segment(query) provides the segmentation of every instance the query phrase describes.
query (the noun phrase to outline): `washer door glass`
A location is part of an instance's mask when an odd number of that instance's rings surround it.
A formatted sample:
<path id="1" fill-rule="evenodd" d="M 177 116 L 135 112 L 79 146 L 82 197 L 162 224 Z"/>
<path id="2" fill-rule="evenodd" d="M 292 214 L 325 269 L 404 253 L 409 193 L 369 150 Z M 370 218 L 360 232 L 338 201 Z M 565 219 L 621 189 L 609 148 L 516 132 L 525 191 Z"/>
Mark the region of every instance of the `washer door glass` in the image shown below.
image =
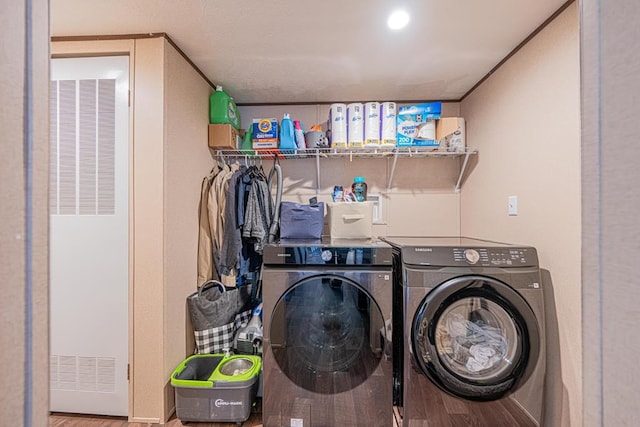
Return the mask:
<path id="1" fill-rule="evenodd" d="M 445 309 L 437 321 L 435 332 L 436 349 L 438 356 L 444 367 L 457 376 L 474 381 L 498 380 L 507 377 L 513 368 L 512 362 L 518 359 L 520 351 L 520 339 L 517 328 L 510 315 L 495 302 L 481 297 L 470 297 L 461 299 L 453 303 Z"/>
<path id="2" fill-rule="evenodd" d="M 271 348 L 278 366 L 289 379 L 304 389 L 319 393 L 334 394 L 353 389 L 370 377 L 379 365 L 383 346 L 382 335 L 378 328 L 384 324 L 381 311 L 368 292 L 351 280 L 335 275 L 323 275 L 302 280 L 287 291 L 277 303 L 274 309 L 270 326 Z"/>

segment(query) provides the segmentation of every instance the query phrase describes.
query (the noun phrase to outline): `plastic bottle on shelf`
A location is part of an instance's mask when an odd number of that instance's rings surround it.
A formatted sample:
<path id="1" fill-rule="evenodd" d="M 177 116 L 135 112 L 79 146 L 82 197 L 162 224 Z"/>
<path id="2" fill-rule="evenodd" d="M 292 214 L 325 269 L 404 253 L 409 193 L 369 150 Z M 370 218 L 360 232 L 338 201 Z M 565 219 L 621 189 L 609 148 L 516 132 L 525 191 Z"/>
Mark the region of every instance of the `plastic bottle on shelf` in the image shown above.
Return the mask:
<path id="1" fill-rule="evenodd" d="M 367 197 L 367 185 L 363 176 L 356 176 L 352 185 L 352 190 L 356 198 L 356 202 L 362 202 L 366 201 Z"/>
<path id="2" fill-rule="evenodd" d="M 253 148 L 252 137 L 253 130 L 253 126 L 249 126 L 245 133 L 244 137 L 242 141 L 241 149 L 244 150 L 250 150 Z"/>
<path id="3" fill-rule="evenodd" d="M 332 194 L 332 198 L 333 202 L 342 202 L 343 200 L 344 193 L 343 188 L 342 186 L 336 185 L 333 190 Z"/>
<path id="4" fill-rule="evenodd" d="M 210 124 L 231 124 L 236 129 L 240 129 L 240 117 L 235 103 L 231 97 L 224 91 L 222 86 L 217 86 L 215 92 L 211 95 L 209 100 L 210 112 Z"/>
<path id="5" fill-rule="evenodd" d="M 285 149 L 294 150 L 297 148 L 295 140 L 293 123 L 290 117 L 289 113 L 284 113 L 284 115 L 280 125 L 280 136 L 279 149 Z"/>
<path id="6" fill-rule="evenodd" d="M 306 147 L 304 132 L 302 128 L 301 124 L 299 120 L 294 120 L 294 132 L 296 145 L 298 149 L 305 149 Z"/>

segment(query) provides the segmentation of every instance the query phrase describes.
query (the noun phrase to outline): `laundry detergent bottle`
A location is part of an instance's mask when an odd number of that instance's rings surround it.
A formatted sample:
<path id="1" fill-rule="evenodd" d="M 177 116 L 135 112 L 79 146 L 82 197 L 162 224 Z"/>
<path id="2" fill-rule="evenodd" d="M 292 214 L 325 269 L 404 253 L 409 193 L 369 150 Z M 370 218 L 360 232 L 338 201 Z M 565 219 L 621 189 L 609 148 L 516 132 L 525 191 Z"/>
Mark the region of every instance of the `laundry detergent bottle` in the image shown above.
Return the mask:
<path id="1" fill-rule="evenodd" d="M 240 129 L 240 117 L 235 103 L 231 97 L 224 91 L 222 86 L 217 86 L 215 92 L 211 95 L 209 100 L 210 106 L 210 124 L 231 124 L 236 129 Z"/>
<path id="2" fill-rule="evenodd" d="M 294 150 L 297 148 L 295 140 L 294 129 L 293 121 L 291 119 L 289 113 L 284 113 L 284 116 L 281 122 L 280 127 L 280 138 L 279 149 Z"/>
<path id="3" fill-rule="evenodd" d="M 299 120 L 294 120 L 294 131 L 295 141 L 298 149 L 305 149 L 306 147 L 304 132 L 304 131 L 301 124 Z"/>
<path id="4" fill-rule="evenodd" d="M 246 131 L 245 135 L 243 138 L 241 148 L 243 150 L 251 150 L 253 147 L 252 139 L 253 131 L 253 126 L 249 126 L 249 127 Z"/>

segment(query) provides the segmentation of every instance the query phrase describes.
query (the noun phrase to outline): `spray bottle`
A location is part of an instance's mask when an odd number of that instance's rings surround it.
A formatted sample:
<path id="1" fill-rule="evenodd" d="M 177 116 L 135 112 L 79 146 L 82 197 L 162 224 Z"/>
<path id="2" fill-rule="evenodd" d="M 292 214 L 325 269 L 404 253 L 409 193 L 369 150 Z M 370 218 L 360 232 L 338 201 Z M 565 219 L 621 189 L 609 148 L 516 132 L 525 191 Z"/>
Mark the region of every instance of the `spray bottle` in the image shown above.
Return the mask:
<path id="1" fill-rule="evenodd" d="M 305 149 L 306 147 L 304 133 L 303 129 L 299 120 L 294 120 L 294 129 L 295 141 L 298 149 Z"/>
<path id="2" fill-rule="evenodd" d="M 280 143 L 279 148 L 284 149 L 295 150 L 296 146 L 294 132 L 293 123 L 290 117 L 289 113 L 284 113 L 284 116 L 281 122 L 280 127 Z"/>

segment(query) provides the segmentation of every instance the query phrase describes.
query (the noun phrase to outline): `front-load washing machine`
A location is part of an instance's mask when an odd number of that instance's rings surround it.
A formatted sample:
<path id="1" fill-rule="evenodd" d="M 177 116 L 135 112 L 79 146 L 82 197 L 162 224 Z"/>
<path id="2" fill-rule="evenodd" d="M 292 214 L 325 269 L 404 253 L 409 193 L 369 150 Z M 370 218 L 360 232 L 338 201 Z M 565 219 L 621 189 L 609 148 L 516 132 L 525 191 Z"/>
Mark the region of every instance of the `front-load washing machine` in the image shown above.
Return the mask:
<path id="1" fill-rule="evenodd" d="M 393 424 L 392 371 L 392 344 L 390 340 L 392 305 L 392 248 L 384 242 L 367 240 L 325 240 L 319 241 L 284 241 L 264 247 L 262 280 L 264 349 L 263 356 L 263 421 L 265 426 L 302 426 L 306 427 L 359 426 L 389 427 Z"/>
<path id="2" fill-rule="evenodd" d="M 394 336 L 403 336 L 402 340 L 396 339 L 394 349 L 396 386 L 394 399 L 401 407 L 404 426 L 436 425 L 530 426 L 540 425 L 543 411 L 543 391 L 545 367 L 545 341 L 543 291 L 536 248 L 458 237 L 387 237 L 382 239 L 393 245 L 397 273 L 394 280 Z"/>

